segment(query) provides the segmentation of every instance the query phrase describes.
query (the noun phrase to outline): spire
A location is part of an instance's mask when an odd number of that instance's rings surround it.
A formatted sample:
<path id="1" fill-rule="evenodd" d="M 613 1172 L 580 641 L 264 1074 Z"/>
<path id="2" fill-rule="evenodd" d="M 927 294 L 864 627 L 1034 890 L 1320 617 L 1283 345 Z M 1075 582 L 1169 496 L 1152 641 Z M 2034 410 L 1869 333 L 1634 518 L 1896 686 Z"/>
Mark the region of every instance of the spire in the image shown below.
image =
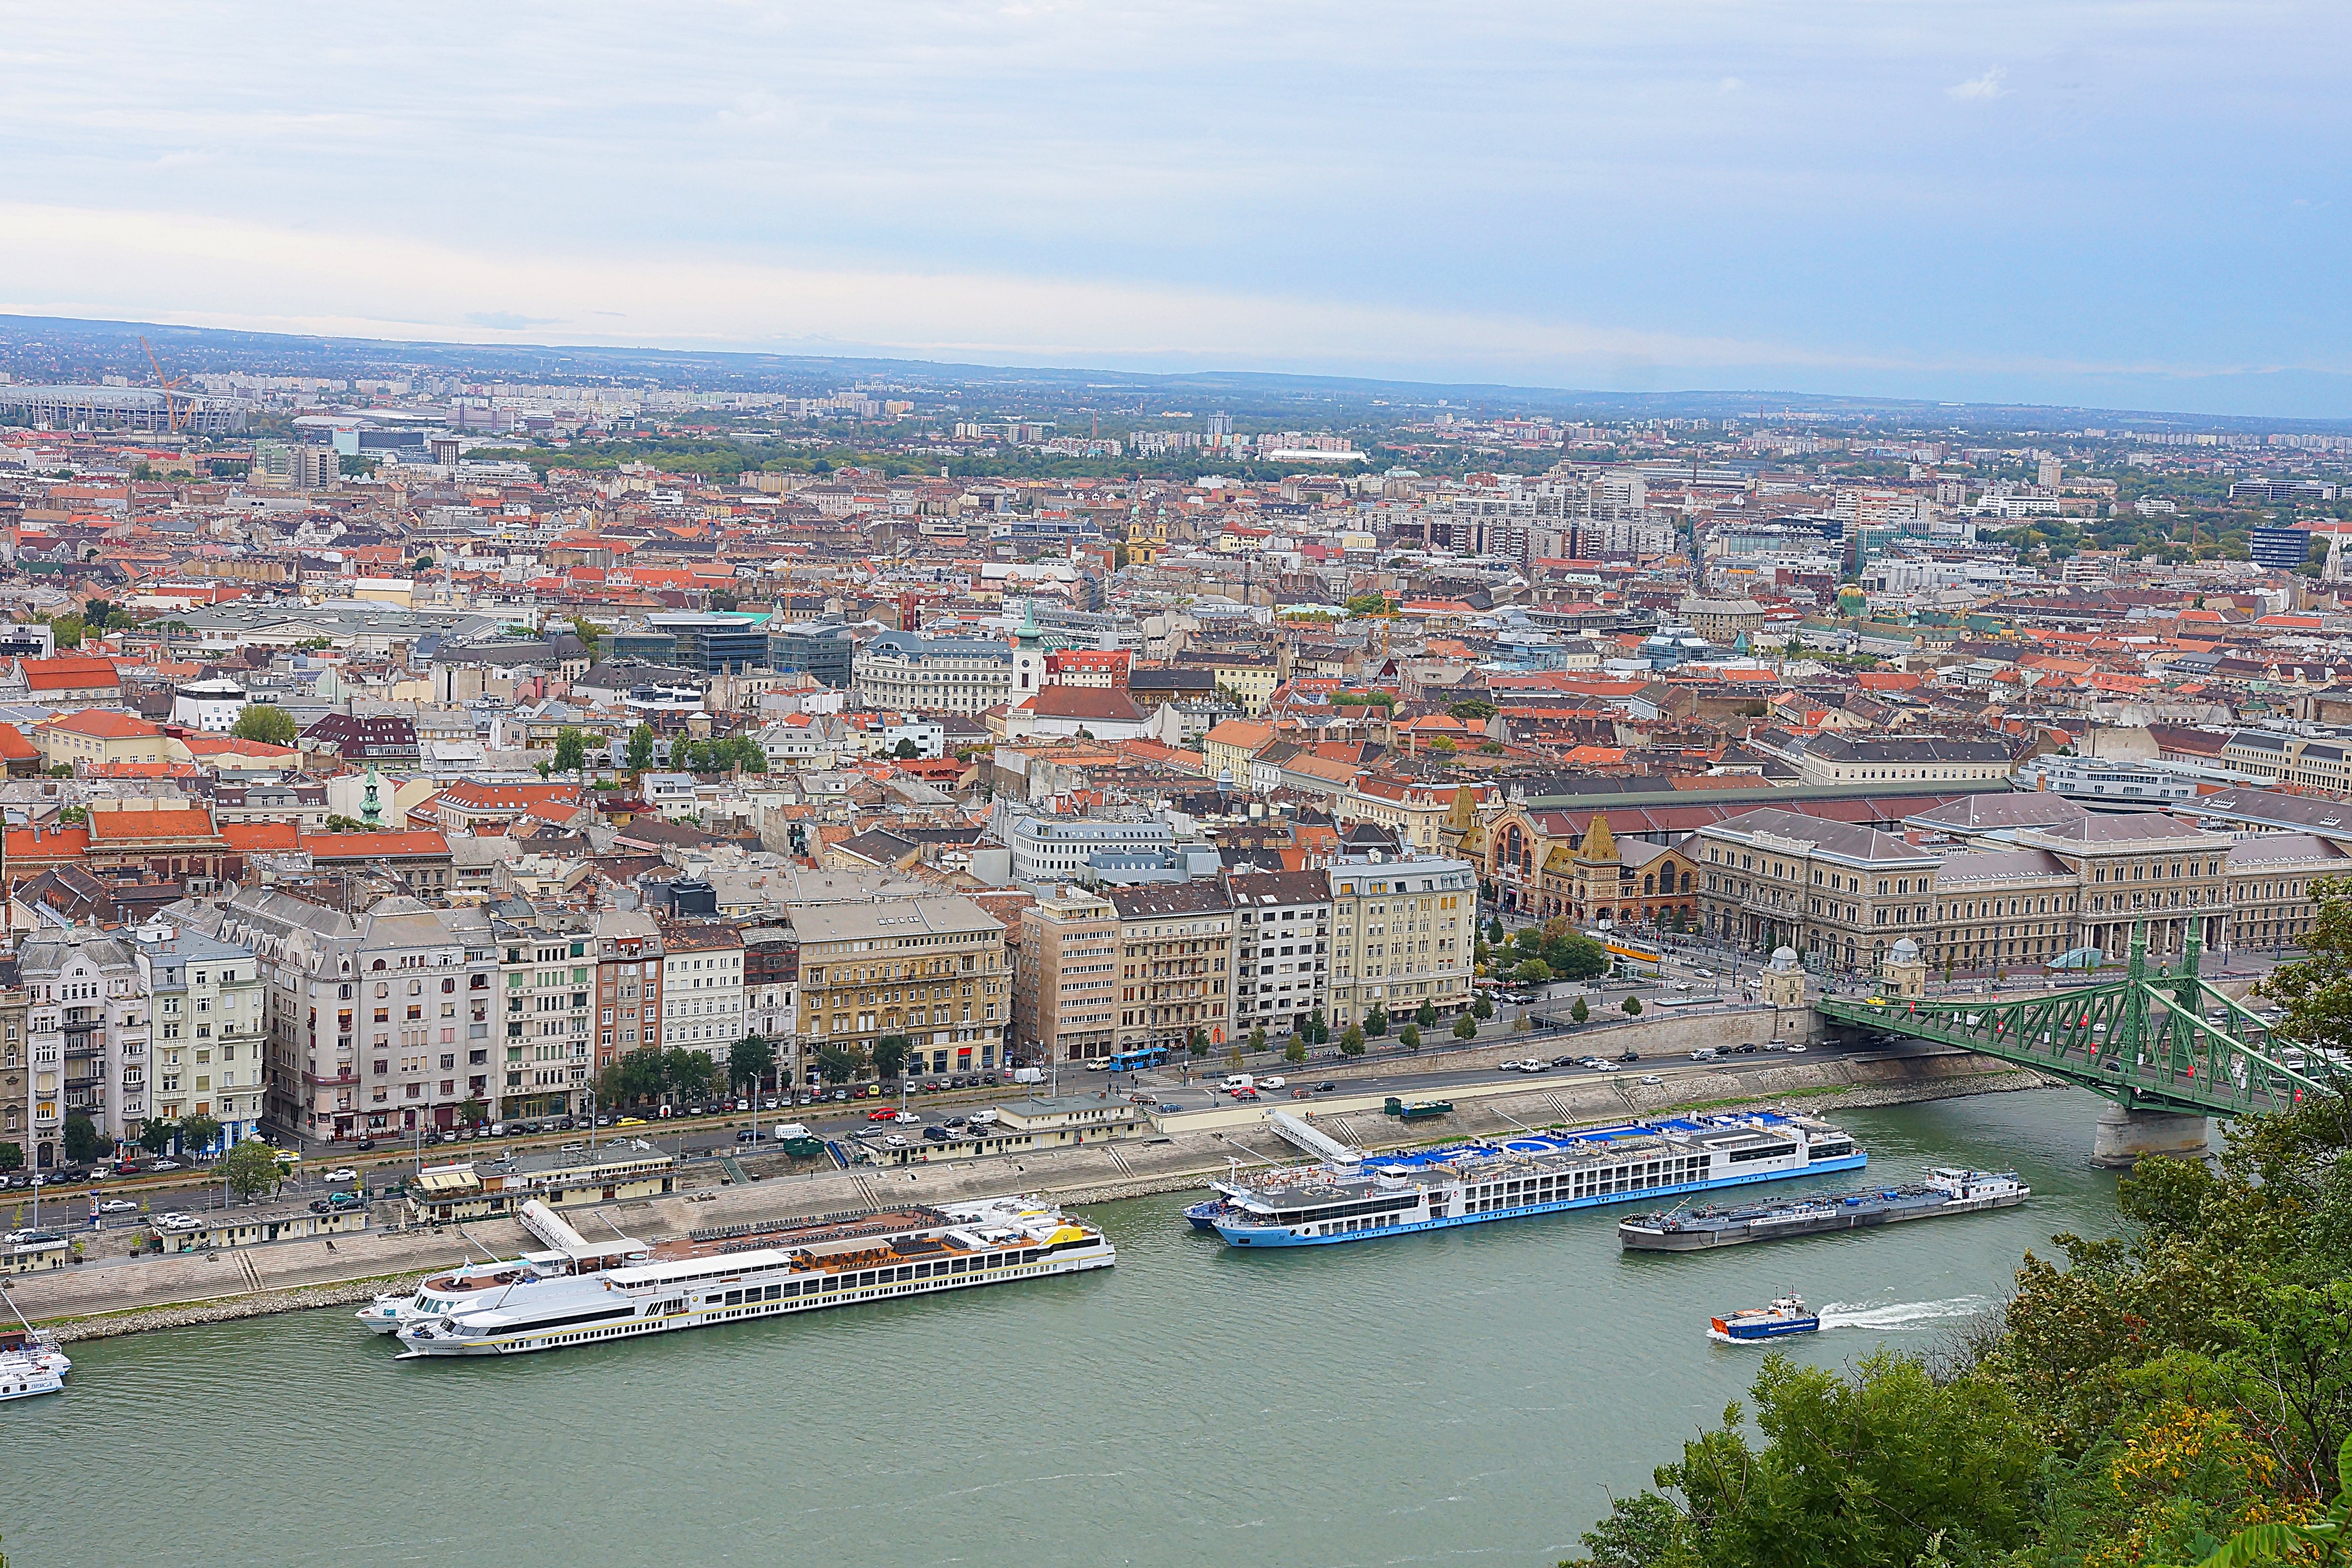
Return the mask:
<path id="1" fill-rule="evenodd" d="M 1618 858 L 1618 851 L 1612 833 L 1606 822 L 1605 814 L 1596 813 L 1592 818 L 1583 839 L 1580 858 L 1588 861 L 1615 861 Z"/>
<path id="2" fill-rule="evenodd" d="M 367 831 L 379 831 L 382 825 L 382 810 L 379 795 L 379 780 L 375 763 L 371 761 L 365 777 L 362 811 L 362 819 Z"/>

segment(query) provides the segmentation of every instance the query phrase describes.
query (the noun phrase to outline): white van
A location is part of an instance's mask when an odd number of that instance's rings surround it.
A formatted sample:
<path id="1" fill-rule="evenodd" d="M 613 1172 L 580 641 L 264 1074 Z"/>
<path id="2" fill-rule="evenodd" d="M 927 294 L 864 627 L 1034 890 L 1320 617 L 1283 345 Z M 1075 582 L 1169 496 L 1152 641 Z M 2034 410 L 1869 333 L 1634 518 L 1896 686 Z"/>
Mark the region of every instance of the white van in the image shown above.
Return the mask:
<path id="1" fill-rule="evenodd" d="M 977 1126 L 992 1125 L 999 1121 L 999 1111 L 992 1107 L 972 1111 L 967 1119 L 969 1125 Z"/>
<path id="2" fill-rule="evenodd" d="M 1253 1075 L 1244 1074 L 1235 1074 L 1225 1077 L 1220 1085 L 1220 1092 L 1229 1092 L 1255 1087 L 1255 1080 Z"/>
<path id="3" fill-rule="evenodd" d="M 1716 1047 L 1701 1047 L 1690 1052 L 1690 1060 L 1704 1062 L 1717 1059 L 1718 1053 Z"/>
<path id="4" fill-rule="evenodd" d="M 807 1138 L 813 1136 L 803 1123 L 789 1122 L 776 1125 L 772 1136 L 777 1141 Z"/>
<path id="5" fill-rule="evenodd" d="M 1046 1077 L 1045 1069 L 1034 1067 L 1023 1067 L 1013 1069 L 1012 1081 L 1016 1084 L 1035 1084 L 1045 1081 Z"/>

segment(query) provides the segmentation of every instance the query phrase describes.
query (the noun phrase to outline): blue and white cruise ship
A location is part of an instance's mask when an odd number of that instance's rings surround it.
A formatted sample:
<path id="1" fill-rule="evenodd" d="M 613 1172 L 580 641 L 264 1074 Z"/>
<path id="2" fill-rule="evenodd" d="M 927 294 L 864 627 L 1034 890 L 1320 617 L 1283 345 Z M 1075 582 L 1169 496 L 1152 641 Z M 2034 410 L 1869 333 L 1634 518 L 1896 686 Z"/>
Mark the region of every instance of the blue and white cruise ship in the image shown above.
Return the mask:
<path id="1" fill-rule="evenodd" d="M 1213 1184 L 1220 1196 L 1185 1210 L 1192 1224 L 1236 1247 L 1268 1247 L 1329 1245 L 1861 1168 L 1868 1158 L 1847 1132 L 1811 1118 L 1769 1112 L 1680 1117 L 1557 1132 L 1530 1133 L 1407 1152 L 1374 1153 L 1351 1149 L 1278 1111 L 1272 1119 L 1286 1139 L 1325 1153 L 1318 1163 L 1267 1169 Z"/>

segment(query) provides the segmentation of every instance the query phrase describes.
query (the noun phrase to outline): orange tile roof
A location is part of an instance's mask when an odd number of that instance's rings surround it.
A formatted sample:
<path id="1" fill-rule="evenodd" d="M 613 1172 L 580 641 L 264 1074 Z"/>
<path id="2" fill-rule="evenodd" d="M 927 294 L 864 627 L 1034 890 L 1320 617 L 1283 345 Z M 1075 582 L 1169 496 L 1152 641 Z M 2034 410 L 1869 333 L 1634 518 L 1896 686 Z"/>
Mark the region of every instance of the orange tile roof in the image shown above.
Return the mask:
<path id="1" fill-rule="evenodd" d="M 68 731 L 100 739 L 123 739 L 158 737 L 163 732 L 159 726 L 128 714 L 110 710 L 89 709 L 45 721 L 38 728 Z"/>
<path id="2" fill-rule="evenodd" d="M 375 832 L 314 834 L 302 839 L 314 859 L 350 859 L 448 854 L 447 837 L 436 831 L 384 831 Z"/>
<path id="3" fill-rule="evenodd" d="M 93 841 L 106 840 L 199 837 L 213 837 L 216 833 L 209 811 L 202 808 L 119 809 L 93 811 L 88 826 Z"/>
<path id="4" fill-rule="evenodd" d="M 40 749 L 30 741 L 13 724 L 0 722 L 0 762 L 35 760 L 41 756 Z"/>
<path id="5" fill-rule="evenodd" d="M 289 820 L 226 823 L 219 826 L 218 834 L 235 848 L 247 853 L 292 851 L 300 847 L 300 826 L 299 822 Z"/>

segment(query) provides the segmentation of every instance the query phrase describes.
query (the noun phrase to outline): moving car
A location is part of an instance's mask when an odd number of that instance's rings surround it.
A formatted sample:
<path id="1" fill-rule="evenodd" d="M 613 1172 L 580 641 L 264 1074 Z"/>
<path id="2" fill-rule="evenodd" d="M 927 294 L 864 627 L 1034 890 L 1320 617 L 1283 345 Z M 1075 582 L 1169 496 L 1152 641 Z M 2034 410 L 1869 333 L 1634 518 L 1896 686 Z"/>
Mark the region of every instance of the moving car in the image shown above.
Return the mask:
<path id="1" fill-rule="evenodd" d="M 135 1212 L 138 1206 L 135 1202 L 126 1199 L 115 1199 L 107 1201 L 98 1205 L 100 1213 L 120 1213 Z"/>
<path id="2" fill-rule="evenodd" d="M 920 1125 L 923 1120 L 920 1115 L 908 1111 L 898 1111 L 889 1120 L 899 1125 Z"/>
<path id="3" fill-rule="evenodd" d="M 1257 1080 L 1255 1087 L 1264 1089 L 1280 1089 L 1286 1087 L 1286 1079 L 1280 1076 L 1269 1076 Z"/>
<path id="4" fill-rule="evenodd" d="M 893 1107 L 870 1110 L 867 1114 L 867 1120 L 872 1122 L 893 1121 L 899 1114 Z"/>
<path id="5" fill-rule="evenodd" d="M 358 1180 L 355 1169 L 346 1166 L 333 1169 L 325 1173 L 321 1179 L 327 1183 L 352 1182 Z"/>
<path id="6" fill-rule="evenodd" d="M 1331 1081 L 1327 1081 L 1317 1084 L 1316 1089 L 1316 1093 L 1328 1093 L 1336 1092 L 1339 1088 L 1338 1083 Z"/>
<path id="7" fill-rule="evenodd" d="M 1664 1079 L 1657 1075 L 1643 1075 L 1640 1081 L 1645 1085 L 1663 1085 Z"/>

